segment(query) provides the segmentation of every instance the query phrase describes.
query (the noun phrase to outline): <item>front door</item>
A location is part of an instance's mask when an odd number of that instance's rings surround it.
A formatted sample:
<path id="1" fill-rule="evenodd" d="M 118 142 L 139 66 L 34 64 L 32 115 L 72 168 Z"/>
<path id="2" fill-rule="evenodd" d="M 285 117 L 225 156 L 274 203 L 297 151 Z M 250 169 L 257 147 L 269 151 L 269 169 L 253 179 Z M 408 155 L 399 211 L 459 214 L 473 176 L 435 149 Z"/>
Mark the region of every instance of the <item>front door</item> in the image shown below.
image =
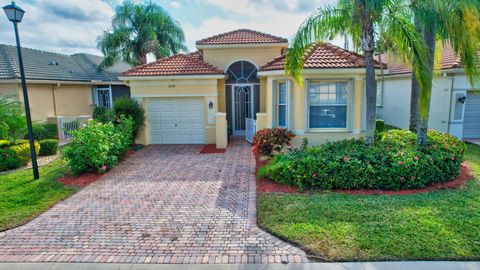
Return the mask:
<path id="1" fill-rule="evenodd" d="M 232 88 L 232 107 L 233 135 L 245 136 L 247 129 L 247 119 L 254 119 L 254 93 L 252 85 L 234 85 Z"/>

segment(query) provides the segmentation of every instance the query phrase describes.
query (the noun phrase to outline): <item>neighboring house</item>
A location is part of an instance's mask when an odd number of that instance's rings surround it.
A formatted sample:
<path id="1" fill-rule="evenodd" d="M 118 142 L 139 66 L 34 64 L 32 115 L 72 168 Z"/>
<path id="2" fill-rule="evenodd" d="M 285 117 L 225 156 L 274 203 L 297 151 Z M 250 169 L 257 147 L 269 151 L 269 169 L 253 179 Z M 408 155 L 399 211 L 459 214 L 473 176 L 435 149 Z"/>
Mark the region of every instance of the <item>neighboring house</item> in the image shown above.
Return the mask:
<path id="1" fill-rule="evenodd" d="M 480 93 L 475 94 L 473 89 L 463 71 L 460 58 L 455 56 L 451 46 L 445 46 L 441 62 L 441 69 L 439 75 L 433 79 L 433 84 L 429 117 L 429 128 L 448 133 L 462 139 L 480 138 Z M 381 77 L 378 77 L 378 102 L 377 115 L 387 124 L 402 128 L 409 128 L 411 87 L 411 68 L 395 63 L 387 56 L 383 56 L 382 60 L 388 62 L 388 70 L 385 76 L 384 87 L 382 92 L 381 81 Z"/>
<path id="2" fill-rule="evenodd" d="M 98 56 L 82 53 L 71 55 L 67 55 L 26 48 L 22 48 L 32 119 L 36 121 L 46 121 L 50 118 L 61 117 L 74 117 L 92 114 L 92 109 L 95 105 L 111 107 L 114 99 L 121 96 L 130 96 L 130 88 L 117 78 L 121 72 L 131 67 L 123 62 L 100 72 L 97 68 L 104 58 Z M 16 47 L 0 44 L 0 96 L 13 96 L 23 101 L 21 82 Z"/>
<path id="3" fill-rule="evenodd" d="M 123 73 L 122 79 L 130 85 L 132 98 L 138 99 L 143 105 L 148 115 L 144 131 L 138 143 L 151 144 L 217 144 L 218 149 L 226 147 L 227 135 L 243 136 L 250 142 L 255 131 L 263 128 L 274 127 L 285 127 L 297 133 L 296 144 L 305 136 L 313 144 L 361 136 L 365 125 L 365 62 L 362 56 L 329 44 L 314 44 L 306 56 L 303 86 L 298 86 L 284 72 L 285 53 L 288 46 L 287 39 L 251 30 L 241 29 L 199 40 L 196 44 L 198 51 L 188 54 L 179 54 L 147 64 L 135 67 Z"/>

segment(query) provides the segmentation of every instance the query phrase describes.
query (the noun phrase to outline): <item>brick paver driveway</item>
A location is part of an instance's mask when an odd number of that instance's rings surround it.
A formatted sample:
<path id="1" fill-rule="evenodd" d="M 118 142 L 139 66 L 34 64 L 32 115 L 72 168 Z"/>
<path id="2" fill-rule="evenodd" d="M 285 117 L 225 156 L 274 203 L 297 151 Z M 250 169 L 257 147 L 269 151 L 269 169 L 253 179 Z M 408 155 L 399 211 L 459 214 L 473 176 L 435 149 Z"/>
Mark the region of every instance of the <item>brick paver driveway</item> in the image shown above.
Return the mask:
<path id="1" fill-rule="evenodd" d="M 40 262 L 110 262 L 133 263 L 259 263 L 306 262 L 305 254 L 299 249 L 281 241 L 258 228 L 255 222 L 255 184 L 253 172 L 255 166 L 248 143 L 235 140 L 225 154 L 199 154 L 200 146 L 173 145 L 167 146 L 150 146 L 134 155 L 96 182 L 59 204 L 24 226 L 0 234 L 0 261 L 7 262 L 33 261 Z"/>

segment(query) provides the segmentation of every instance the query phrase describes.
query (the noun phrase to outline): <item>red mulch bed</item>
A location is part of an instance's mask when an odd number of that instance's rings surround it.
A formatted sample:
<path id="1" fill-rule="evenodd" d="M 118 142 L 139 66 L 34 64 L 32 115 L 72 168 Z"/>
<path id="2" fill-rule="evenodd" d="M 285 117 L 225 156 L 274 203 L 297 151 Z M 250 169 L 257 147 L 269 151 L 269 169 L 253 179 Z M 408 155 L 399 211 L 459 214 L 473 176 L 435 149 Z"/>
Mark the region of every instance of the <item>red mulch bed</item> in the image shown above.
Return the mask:
<path id="1" fill-rule="evenodd" d="M 57 181 L 62 183 L 66 185 L 70 185 L 79 187 L 83 187 L 97 180 L 102 176 L 101 174 L 93 173 L 85 173 L 75 177 L 68 175 L 67 175 L 61 178 L 57 179 Z"/>
<path id="2" fill-rule="evenodd" d="M 208 144 L 204 146 L 200 152 L 202 154 L 220 153 L 225 153 L 226 149 L 217 149 L 215 144 Z"/>
<path id="3" fill-rule="evenodd" d="M 454 179 L 448 182 L 438 183 L 421 189 L 405 190 L 394 191 L 376 190 L 368 190 L 364 189 L 360 190 L 342 190 L 336 189 L 330 191 L 353 195 L 402 195 L 431 192 L 436 190 L 451 189 L 455 189 L 464 186 L 467 181 L 473 179 L 470 168 L 467 163 L 463 163 L 459 175 Z M 292 193 L 303 194 L 323 190 L 310 190 L 303 192 L 301 192 L 295 187 L 283 185 L 272 181 L 268 179 L 257 179 L 257 193 Z M 256 159 L 256 164 L 257 172 L 260 167 L 264 166 L 269 162 Z"/>
<path id="4" fill-rule="evenodd" d="M 97 180 L 102 176 L 105 174 L 91 173 L 93 172 L 89 173 L 85 173 L 80 175 L 76 177 L 69 175 L 65 175 L 65 176 L 58 179 L 56 180 L 66 185 L 70 185 L 78 187 L 84 187 Z M 126 158 L 130 157 L 131 156 L 137 152 L 131 149 L 126 153 Z"/>

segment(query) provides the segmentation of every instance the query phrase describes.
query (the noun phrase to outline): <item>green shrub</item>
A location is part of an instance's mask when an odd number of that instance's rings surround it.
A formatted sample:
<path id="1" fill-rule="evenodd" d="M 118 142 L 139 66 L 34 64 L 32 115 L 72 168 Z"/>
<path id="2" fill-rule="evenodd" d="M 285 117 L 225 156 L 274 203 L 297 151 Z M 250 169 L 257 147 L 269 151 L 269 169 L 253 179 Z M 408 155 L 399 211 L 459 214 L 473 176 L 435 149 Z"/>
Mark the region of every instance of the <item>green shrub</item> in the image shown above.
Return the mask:
<path id="1" fill-rule="evenodd" d="M 14 169 L 19 168 L 22 164 L 21 160 L 17 157 L 16 153 L 12 149 L 6 148 L 4 149 L 0 149 L 0 171 L 2 171 Z"/>
<path id="2" fill-rule="evenodd" d="M 16 154 L 16 155 L 20 160 L 22 164 L 23 165 L 27 165 L 28 163 L 31 159 L 30 145 L 28 140 L 17 140 L 14 145 L 9 147 L 9 149 L 13 150 Z M 38 157 L 40 149 L 40 145 L 36 140 L 34 143 L 35 147 L 35 151 Z"/>
<path id="3" fill-rule="evenodd" d="M 375 146 L 368 146 L 360 139 L 328 143 L 318 147 L 309 148 L 303 151 L 291 151 L 285 154 L 277 155 L 271 163 L 262 171 L 263 175 L 277 182 L 302 188 L 313 187 L 324 189 L 372 189 L 395 190 L 421 188 L 431 184 L 450 180 L 458 175 L 461 165 L 465 148 L 464 143 L 450 135 L 434 131 L 429 131 L 429 142 L 428 147 L 416 147 L 415 142 L 415 134 L 404 130 L 390 130 L 385 133 Z"/>
<path id="4" fill-rule="evenodd" d="M 121 97 L 114 101 L 113 109 L 115 117 L 119 119 L 122 115 L 126 117 L 131 117 L 134 123 L 132 131 L 132 141 L 138 136 L 140 129 L 144 124 L 145 120 L 145 112 L 142 106 L 135 100 L 128 97 Z"/>
<path id="5" fill-rule="evenodd" d="M 384 120 L 380 119 L 377 119 L 376 122 L 376 130 L 380 131 L 380 132 L 384 130 L 385 129 L 385 125 Z"/>
<path id="6" fill-rule="evenodd" d="M 102 106 L 97 106 L 93 109 L 93 113 L 92 115 L 93 119 L 97 121 L 97 122 L 106 123 L 112 122 L 114 117 L 113 116 L 113 111 L 110 109 L 106 107 Z"/>
<path id="7" fill-rule="evenodd" d="M 40 140 L 39 142 L 40 146 L 40 150 L 39 155 L 42 156 L 49 156 L 57 154 L 59 141 L 58 139 L 46 139 L 44 140 Z"/>
<path id="8" fill-rule="evenodd" d="M 121 117 L 118 124 L 108 123 L 101 123 L 94 121 L 87 122 L 85 127 L 72 132 L 72 138 L 70 143 L 66 148 L 64 153 L 70 168 L 73 174 L 77 175 L 85 172 L 94 171 L 102 172 L 110 169 L 118 163 L 128 150 L 132 139 L 132 133 L 133 121 L 129 118 Z"/>
<path id="9" fill-rule="evenodd" d="M 5 148 L 11 145 L 12 143 L 10 141 L 6 140 L 0 140 L 0 148 Z"/>
<path id="10" fill-rule="evenodd" d="M 35 140 L 56 139 L 58 138 L 58 133 L 57 126 L 56 124 L 46 123 L 36 123 L 32 124 L 33 135 Z M 28 139 L 28 134 L 26 134 L 24 139 Z"/>
<path id="11" fill-rule="evenodd" d="M 265 156 L 271 156 L 274 151 L 280 151 L 285 145 L 289 144 L 291 140 L 295 135 L 290 131 L 284 128 L 266 128 L 268 129 L 263 129 L 256 132 L 253 138 L 253 153 L 258 156 L 258 155 Z"/>

